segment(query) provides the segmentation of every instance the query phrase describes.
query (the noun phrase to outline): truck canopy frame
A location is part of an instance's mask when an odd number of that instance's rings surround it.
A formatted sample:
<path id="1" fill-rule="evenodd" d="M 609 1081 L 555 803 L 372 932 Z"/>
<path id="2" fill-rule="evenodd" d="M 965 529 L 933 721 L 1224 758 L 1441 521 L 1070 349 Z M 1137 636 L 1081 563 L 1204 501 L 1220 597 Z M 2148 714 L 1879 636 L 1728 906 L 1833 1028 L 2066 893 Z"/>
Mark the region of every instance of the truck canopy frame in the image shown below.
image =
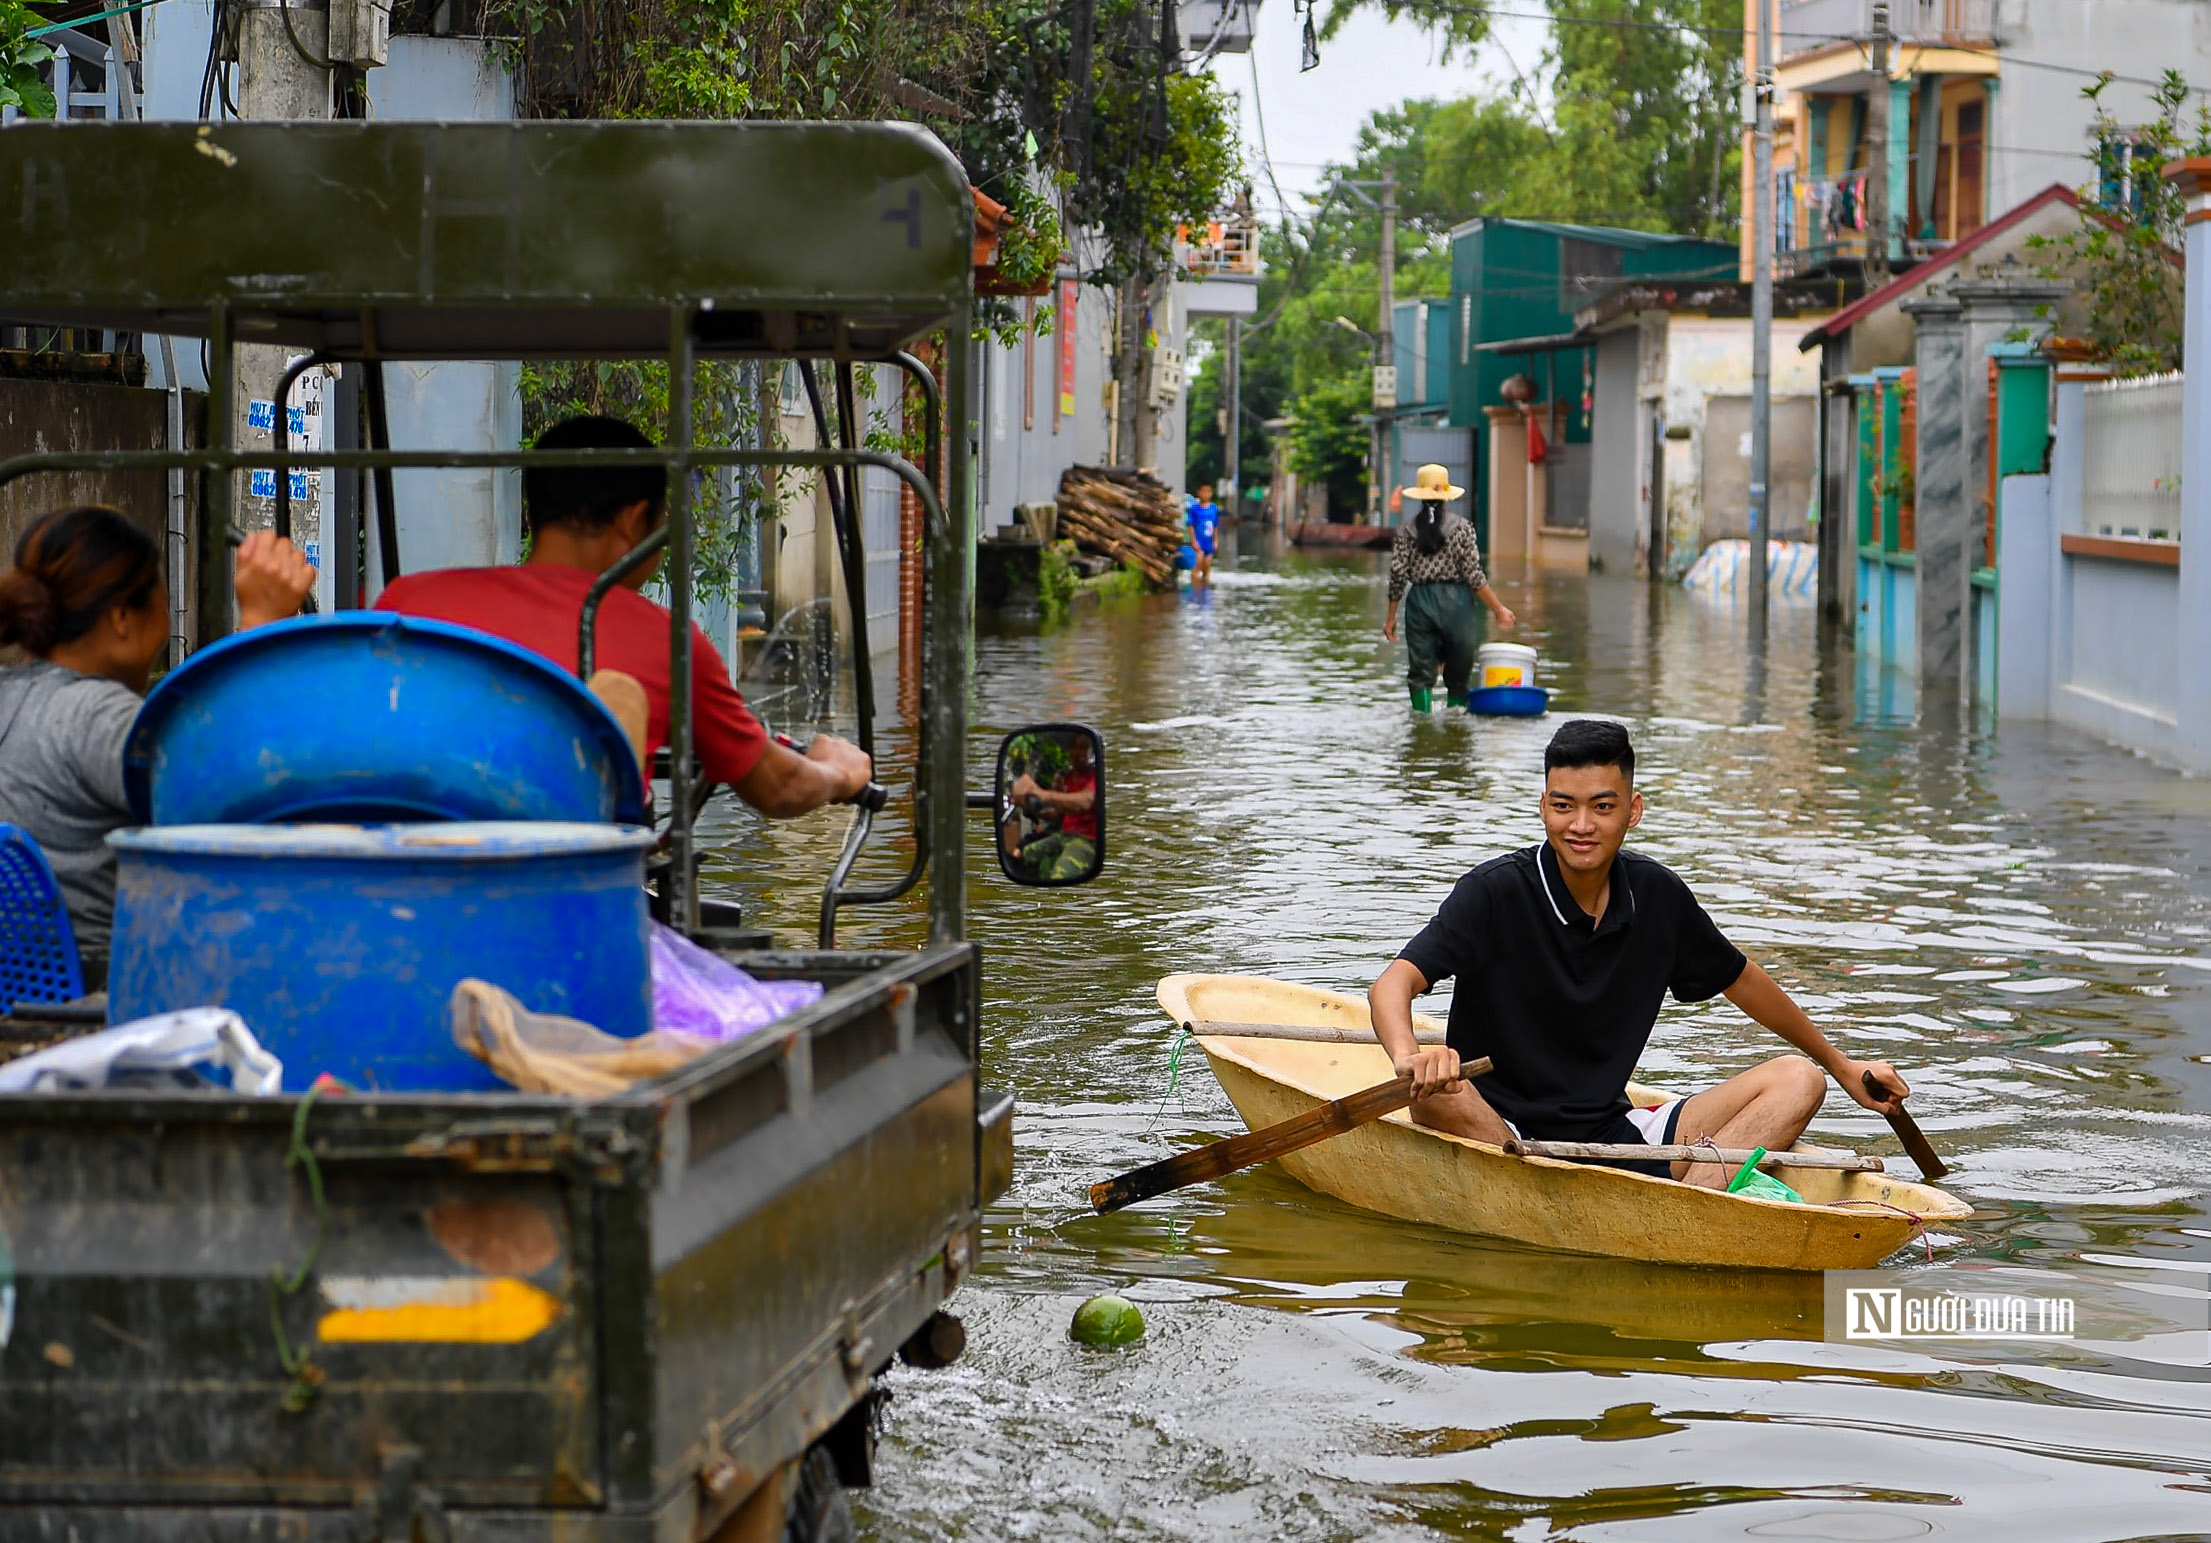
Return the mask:
<path id="1" fill-rule="evenodd" d="M 918 494 L 928 526 L 914 867 L 901 883 L 841 892 L 846 860 L 823 898 L 826 924 L 840 902 L 891 899 L 928 875 L 932 944 L 965 937 L 964 769 L 972 530 L 965 456 L 940 450 L 966 444 L 974 205 L 963 171 L 936 138 L 905 124 L 446 123 L 184 123 L 12 124 L 0 137 L 0 207 L 19 211 L 0 307 L 8 321 L 204 338 L 209 362 L 208 444 L 203 450 L 45 453 L 0 463 L 0 484 L 45 471 L 182 466 L 206 474 L 200 529 L 201 642 L 225 631 L 235 472 L 360 467 L 376 474 L 385 573 L 398 574 L 391 468 L 655 463 L 668 473 L 665 574 L 671 615 L 671 870 L 665 897 L 678 926 L 697 926 L 691 644 L 694 471 L 715 466 L 888 470 Z M 616 452 L 322 450 L 245 451 L 233 439 L 237 344 L 288 345 L 321 362 L 363 363 L 373 442 L 386 360 L 663 357 L 670 371 L 669 435 L 657 450 Z M 931 409 L 929 469 L 859 447 L 847 414 L 843 445 L 805 452 L 698 445 L 691 383 L 698 360 L 772 358 L 894 364 L 922 383 Z M 908 346 L 940 331 L 947 337 L 943 399 Z M 939 406 L 954 419 L 935 433 Z"/>

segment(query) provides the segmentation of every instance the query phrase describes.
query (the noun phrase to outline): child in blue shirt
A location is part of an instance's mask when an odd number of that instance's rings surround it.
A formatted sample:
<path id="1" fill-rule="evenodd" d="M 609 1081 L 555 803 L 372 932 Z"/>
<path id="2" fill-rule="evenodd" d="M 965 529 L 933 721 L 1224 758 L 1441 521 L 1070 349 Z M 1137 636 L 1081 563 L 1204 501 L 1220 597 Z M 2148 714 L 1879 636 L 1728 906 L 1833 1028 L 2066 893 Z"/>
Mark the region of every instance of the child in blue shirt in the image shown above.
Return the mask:
<path id="1" fill-rule="evenodd" d="M 1192 581 L 1194 585 L 1209 585 L 1221 511 L 1213 501 L 1213 485 L 1207 482 L 1199 486 L 1196 500 L 1190 507 L 1187 518 L 1192 544 L 1198 554 Z"/>

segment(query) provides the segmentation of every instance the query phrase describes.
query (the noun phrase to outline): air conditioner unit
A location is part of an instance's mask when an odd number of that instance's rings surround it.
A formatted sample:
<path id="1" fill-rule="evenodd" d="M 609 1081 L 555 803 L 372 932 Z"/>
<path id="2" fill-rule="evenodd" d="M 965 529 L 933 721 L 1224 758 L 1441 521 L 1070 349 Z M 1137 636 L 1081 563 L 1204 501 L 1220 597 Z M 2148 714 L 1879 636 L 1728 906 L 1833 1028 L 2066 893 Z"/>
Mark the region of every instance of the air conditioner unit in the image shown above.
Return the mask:
<path id="1" fill-rule="evenodd" d="M 1193 55 L 1232 53 L 1249 53 L 1252 47 L 1260 0 L 1179 0 L 1178 15 L 1184 52 Z"/>

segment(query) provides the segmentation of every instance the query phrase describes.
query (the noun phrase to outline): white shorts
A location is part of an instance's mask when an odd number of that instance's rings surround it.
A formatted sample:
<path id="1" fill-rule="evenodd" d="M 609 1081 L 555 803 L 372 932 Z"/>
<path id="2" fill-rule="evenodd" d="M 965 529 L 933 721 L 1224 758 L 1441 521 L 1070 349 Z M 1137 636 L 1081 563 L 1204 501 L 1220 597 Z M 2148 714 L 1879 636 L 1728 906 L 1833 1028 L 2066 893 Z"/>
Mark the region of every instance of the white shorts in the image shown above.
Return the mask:
<path id="1" fill-rule="evenodd" d="M 1685 1101 L 1685 1097 L 1674 1097 L 1648 1109 L 1632 1106 L 1627 1112 L 1627 1118 L 1637 1128 L 1645 1142 L 1652 1145 L 1669 1145 L 1674 1135 L 1679 1111 Z"/>

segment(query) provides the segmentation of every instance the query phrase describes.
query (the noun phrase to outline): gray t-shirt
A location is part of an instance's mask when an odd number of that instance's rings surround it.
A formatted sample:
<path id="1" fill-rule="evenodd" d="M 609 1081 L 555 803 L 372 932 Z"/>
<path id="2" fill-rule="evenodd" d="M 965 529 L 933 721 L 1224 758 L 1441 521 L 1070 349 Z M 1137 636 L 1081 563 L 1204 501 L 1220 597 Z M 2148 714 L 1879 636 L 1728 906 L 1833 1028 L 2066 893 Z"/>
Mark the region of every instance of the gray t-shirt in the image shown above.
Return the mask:
<path id="1" fill-rule="evenodd" d="M 142 702 L 138 695 L 116 681 L 83 675 L 46 661 L 36 660 L 0 672 L 0 819 L 25 829 L 38 843 L 57 880 L 86 970 L 88 990 L 104 980 L 114 906 L 115 858 L 104 842 L 109 833 L 132 822 L 122 776 L 125 741 Z"/>

